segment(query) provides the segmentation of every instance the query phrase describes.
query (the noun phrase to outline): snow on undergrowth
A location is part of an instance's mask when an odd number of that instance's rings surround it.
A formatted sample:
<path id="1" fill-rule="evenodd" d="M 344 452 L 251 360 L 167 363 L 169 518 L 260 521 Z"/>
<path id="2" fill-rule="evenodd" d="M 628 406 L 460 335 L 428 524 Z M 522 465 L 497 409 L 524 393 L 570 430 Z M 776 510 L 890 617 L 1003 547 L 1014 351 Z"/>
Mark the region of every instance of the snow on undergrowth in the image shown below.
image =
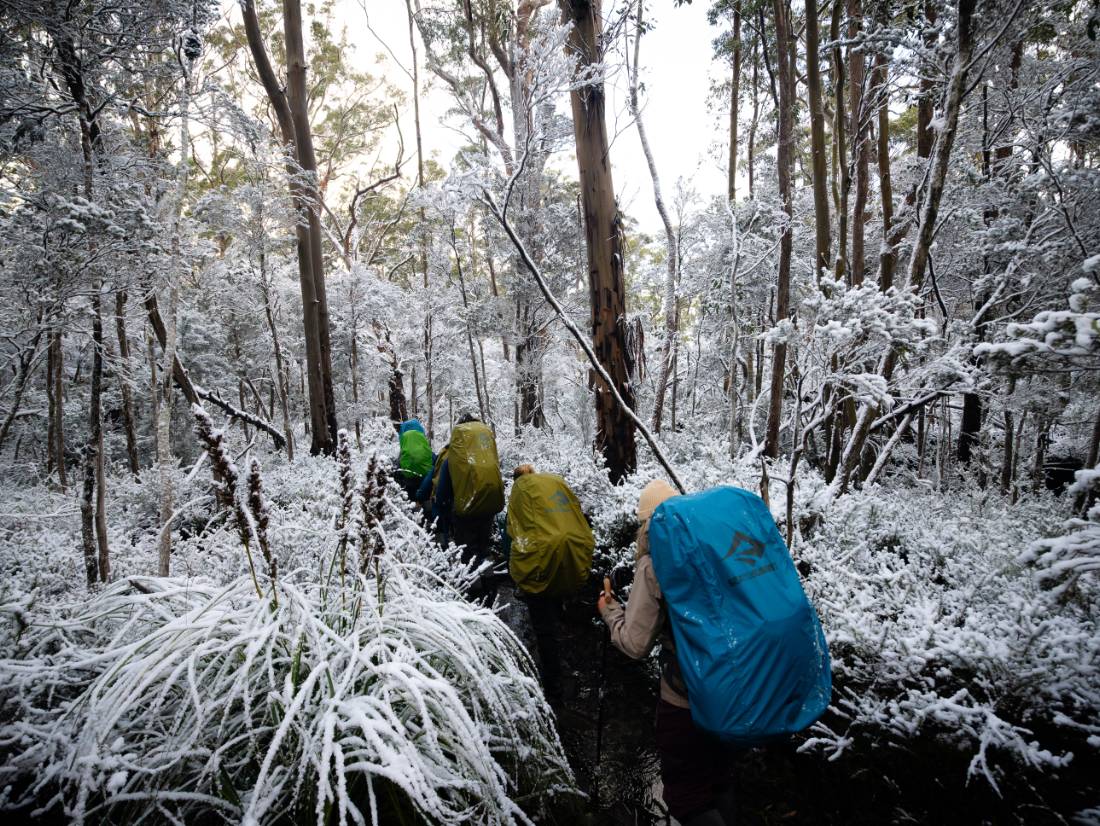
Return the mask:
<path id="1" fill-rule="evenodd" d="M 248 577 L 220 586 L 136 576 L 110 585 L 91 602 L 51 621 L 31 620 L 1 664 L 3 729 L 5 806 L 23 808 L 29 800 L 60 806 L 75 823 L 105 817 L 134 824 L 146 818 L 190 820 L 215 811 L 231 822 L 385 822 L 379 815 L 409 808 L 436 822 L 513 822 L 527 819 L 514 796 L 568 791 L 570 779 L 548 709 L 519 645 L 492 613 L 441 595 L 433 576 L 413 565 L 387 562 L 383 582 L 359 578 L 357 587 L 324 595 L 319 585 L 295 575 L 277 585 L 278 602 L 258 600 Z M 399 788 L 405 800 L 395 804 L 392 788 Z"/>
<path id="2" fill-rule="evenodd" d="M 896 496 L 876 487 L 835 501 L 815 534 L 796 550 L 796 557 L 810 568 L 807 585 L 820 614 L 830 643 L 836 687 L 830 724 L 819 724 L 805 746 L 836 758 L 846 750 L 884 743 L 906 746 L 928 737 L 969 754 L 968 779 L 977 776 L 998 789 L 1007 775 L 1019 767 L 1054 771 L 1076 758 L 1059 744 L 1076 742 L 1087 750 L 1100 751 L 1100 731 L 1094 723 L 1100 711 L 1100 638 L 1097 627 L 1098 592 L 1094 589 L 1067 601 L 1043 589 L 1031 569 L 1019 563 L 1020 553 L 1037 537 L 1056 531 L 1059 521 L 1056 504 L 1046 495 L 1012 505 L 1001 497 L 980 491 L 954 491 L 948 496 L 913 489 Z"/>
<path id="3" fill-rule="evenodd" d="M 994 491 L 969 488 L 962 478 L 946 493 L 903 479 L 840 497 L 821 512 L 817 503 L 825 482 L 812 468 L 799 470 L 792 507 L 795 536 L 792 553 L 804 574 L 804 584 L 821 617 L 833 658 L 835 692 L 829 717 L 812 731 L 804 749 L 834 760 L 846 752 L 867 752 L 885 745 L 915 749 L 932 742 L 966 755 L 966 782 L 987 783 L 998 792 L 1008 774 L 1021 767 L 1053 773 L 1075 760 L 1100 758 L 1100 665 L 1100 587 L 1082 577 L 1072 598 L 1046 584 L 1047 573 L 1027 563 L 1027 550 L 1065 532 L 1064 520 L 1073 499 L 1028 493 L 1015 505 Z M 523 459 L 569 478 L 593 523 L 598 545 L 596 563 L 602 572 L 633 568 L 634 511 L 640 489 L 661 471 L 642 453 L 639 473 L 614 488 L 594 470 L 590 454 L 568 442 L 525 434 Z M 728 483 L 760 492 L 760 462 L 729 463 L 722 445 L 703 443 L 693 434 L 668 433 L 662 437 L 690 491 Z M 780 460 L 769 472 L 770 507 L 785 534 L 787 464 Z"/>
<path id="4" fill-rule="evenodd" d="M 88 598 L 83 592 L 71 500 L 57 494 L 43 514 L 40 492 L 25 491 L 4 493 L 3 508 L 27 514 L 4 539 L 0 635 L 0 808 L 28 812 L 59 811 L 72 821 L 187 822 L 216 815 L 226 822 L 380 823 L 400 819 L 479 823 L 529 822 L 556 796 L 575 793 L 573 780 L 529 656 L 496 614 L 462 600 L 461 592 L 475 574 L 434 543 L 393 484 L 384 487 L 370 449 L 363 484 L 351 462 L 306 458 L 255 476 L 260 499 L 250 506 L 252 473 L 237 473 L 237 490 L 228 490 L 224 464 L 234 459 L 224 439 L 220 482 L 211 489 L 208 464 L 201 474 L 179 473 L 177 529 L 172 578 L 153 578 L 157 534 L 154 478 L 118 482 L 111 527 L 116 580 Z M 376 444 L 384 452 L 388 434 L 379 428 Z"/>
<path id="5" fill-rule="evenodd" d="M 89 601 L 79 577 L 79 514 L 73 497 L 15 485 L 0 491 L 0 614 L 0 739 L 5 807 L 30 800 L 99 819 L 109 808 L 112 819 L 190 817 L 200 810 L 231 820 L 385 820 L 406 809 L 433 820 L 506 822 L 536 815 L 540 804 L 572 789 L 572 780 L 526 653 L 496 616 L 457 597 L 473 574 L 432 541 L 395 485 L 384 488 L 376 526 L 378 571 L 357 561 L 365 511 L 356 503 L 344 524 L 345 498 L 333 460 L 303 457 L 292 464 L 267 458 L 263 478 L 269 545 L 280 575 L 273 589 L 256 554 L 265 599 L 258 599 L 233 516 L 215 505 L 208 464 L 176 472 L 177 508 L 172 579 L 156 580 L 157 488 L 155 470 L 112 480 L 109 513 L 115 582 Z M 1082 574 L 1071 589 L 1050 587 L 1026 558 L 1038 541 L 1063 534 L 1071 501 L 1030 493 L 1013 505 L 995 493 L 955 487 L 946 495 L 905 479 L 842 496 L 818 513 L 822 478 L 803 464 L 794 490 L 794 552 L 831 644 L 836 687 L 830 712 L 803 748 L 826 759 L 932 745 L 965 756 L 966 775 L 946 779 L 1005 787 L 1005 779 L 1020 768 L 1052 777 L 1100 754 L 1100 647 L 1097 582 Z M 564 476 L 577 493 L 597 535 L 597 574 L 632 568 L 637 493 L 660 469 L 642 452 L 638 474 L 612 487 L 584 444 L 547 432 L 498 435 L 504 475 L 522 461 Z M 759 491 L 759 462 L 729 463 L 723 447 L 671 431 L 662 438 L 690 490 L 728 483 Z M 357 478 L 375 454 L 387 459 L 395 443 L 388 423 L 367 426 L 362 454 L 352 450 Z M 786 466 L 771 468 L 771 510 L 785 531 Z M 336 563 L 342 541 L 351 543 L 343 588 Z"/>

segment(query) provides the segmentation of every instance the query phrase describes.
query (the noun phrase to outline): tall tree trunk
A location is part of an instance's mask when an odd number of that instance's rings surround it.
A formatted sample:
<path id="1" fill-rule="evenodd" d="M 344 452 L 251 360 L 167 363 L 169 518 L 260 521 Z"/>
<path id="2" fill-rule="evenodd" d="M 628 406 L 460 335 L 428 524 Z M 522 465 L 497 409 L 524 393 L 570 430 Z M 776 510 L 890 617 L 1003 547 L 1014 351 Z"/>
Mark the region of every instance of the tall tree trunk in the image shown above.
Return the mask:
<path id="1" fill-rule="evenodd" d="M 850 280 L 853 285 L 861 285 L 864 279 L 865 261 L 865 225 L 864 216 L 868 195 L 868 177 L 869 145 L 867 139 L 867 120 L 865 116 L 864 91 L 865 62 L 863 48 L 852 45 L 849 49 L 849 85 L 850 127 L 849 131 L 852 143 L 852 163 L 855 173 L 855 192 L 851 220 L 851 243 Z M 848 18 L 848 38 L 853 41 L 860 36 L 862 13 L 862 0 L 847 0 Z"/>
<path id="2" fill-rule="evenodd" d="M 830 27 L 830 39 L 833 43 L 832 56 L 832 78 L 834 94 L 833 143 L 832 155 L 834 167 L 833 174 L 837 215 L 837 233 L 838 249 L 834 267 L 834 278 L 838 281 L 848 277 L 848 198 L 851 186 L 847 144 L 847 126 L 845 97 L 846 75 L 843 49 L 840 43 L 840 26 L 843 6 L 840 0 L 836 0 L 833 5 Z"/>
<path id="3" fill-rule="evenodd" d="M 287 157 L 286 163 L 292 197 L 297 215 L 295 226 L 300 289 L 302 298 L 309 408 L 310 416 L 311 453 L 332 453 L 335 448 L 335 436 L 330 434 L 329 400 L 331 395 L 331 367 L 327 372 L 327 391 L 325 361 L 327 330 L 323 341 L 321 333 L 322 321 L 327 322 L 327 305 L 323 316 L 321 306 L 324 274 L 313 254 L 321 249 L 319 234 L 315 250 L 312 231 L 316 218 L 316 201 L 310 187 L 303 185 L 300 164 L 291 159 L 304 151 L 298 145 L 297 122 L 305 118 L 304 133 L 309 134 L 306 104 L 304 55 L 302 51 L 300 14 L 296 0 L 287 0 L 284 10 L 284 29 L 289 17 L 296 19 L 295 38 L 287 37 L 288 92 L 284 92 L 282 84 L 276 76 L 263 42 L 254 0 L 242 0 L 242 11 L 248 43 L 256 69 L 276 116 Z M 287 96 L 293 85 L 297 110 L 293 112 Z M 292 50 L 296 59 L 293 65 L 290 59 Z"/>
<path id="4" fill-rule="evenodd" d="M 171 519 L 174 507 L 174 489 L 172 475 L 175 463 L 171 452 L 171 423 L 173 374 L 171 369 L 164 369 L 159 388 L 154 388 L 158 395 L 155 424 L 156 450 L 160 486 L 159 495 L 159 514 L 160 530 L 158 548 L 158 575 L 169 576 L 172 545 Z M 176 358 L 177 342 L 178 290 L 176 278 L 172 276 L 169 287 L 164 354 L 165 364 L 173 364 Z"/>
<path id="5" fill-rule="evenodd" d="M 824 129 L 825 116 L 822 95 L 819 50 L 819 28 L 816 4 L 808 4 L 806 10 L 806 46 L 807 78 L 811 127 L 812 175 L 815 223 L 815 258 L 814 275 L 815 281 L 820 281 L 821 273 L 829 268 L 830 238 L 831 223 L 828 200 L 826 151 Z"/>
<path id="6" fill-rule="evenodd" d="M 90 429 L 88 462 L 93 466 L 90 473 L 94 481 L 94 531 L 96 542 L 96 567 L 100 581 L 107 582 L 110 574 L 109 553 L 105 507 L 105 453 L 102 423 L 102 390 L 104 341 L 101 285 L 97 279 L 92 296 L 93 327 L 92 331 L 93 359 L 91 378 L 91 391 L 89 403 L 89 419 Z M 92 502 L 86 499 L 85 507 L 92 508 Z"/>
<path id="7" fill-rule="evenodd" d="M 632 367 L 627 342 L 622 225 L 615 200 L 605 120 L 605 101 L 602 76 L 570 93 L 583 205 L 588 262 L 593 345 L 599 363 L 610 378 L 618 395 L 633 409 Z M 633 422 L 598 376 L 593 380 L 596 390 L 597 446 L 606 459 L 611 480 L 616 483 L 633 471 L 637 463 Z M 582 71 L 600 64 L 603 58 L 600 42 L 602 19 L 599 0 L 558 0 L 564 17 L 573 23 L 567 47 L 579 56 Z"/>
<path id="8" fill-rule="evenodd" d="M 477 355 L 475 351 L 469 315 L 470 309 L 456 231 L 452 224 L 450 231 L 452 251 L 454 251 L 456 268 L 465 317 L 465 330 L 480 417 L 481 422 L 487 421 L 487 407 L 482 394 L 482 384 L 479 374 Z"/>
<path id="9" fill-rule="evenodd" d="M 731 203 L 736 202 L 736 185 L 738 150 L 738 138 L 741 62 L 742 55 L 741 34 L 741 0 L 735 0 L 733 7 L 733 39 L 730 114 L 728 174 L 728 185 L 727 189 L 728 199 Z"/>
<path id="10" fill-rule="evenodd" d="M 313 144 L 308 105 L 307 68 L 303 40 L 303 25 L 300 0 L 283 0 L 284 29 L 286 49 L 287 83 L 286 95 L 294 130 L 297 161 L 306 179 L 304 206 L 309 228 L 309 249 L 316 310 L 315 318 L 319 346 L 321 387 L 324 399 L 326 428 L 314 432 L 312 452 L 332 455 L 335 451 L 337 433 L 331 352 L 330 331 L 322 245 L 322 232 L 320 222 L 321 195 L 317 186 L 317 164 Z"/>
<path id="11" fill-rule="evenodd" d="M 1002 494 L 1008 495 L 1012 483 L 1015 441 L 1014 436 L 1014 412 L 1011 406 L 1011 401 L 1015 391 L 1016 378 L 1012 376 L 1008 381 L 1004 398 L 1004 409 L 1003 414 L 1004 430 L 1003 454 L 1000 478 L 1000 487 Z"/>
<path id="12" fill-rule="evenodd" d="M 412 0 L 405 0 L 407 16 L 409 41 L 412 59 L 412 72 L 414 115 L 414 123 L 417 152 L 417 187 L 422 189 L 424 184 L 423 146 L 420 116 L 419 71 Z M 425 314 L 423 329 L 423 354 L 425 361 L 425 401 L 427 409 L 427 433 L 429 440 L 433 437 L 434 427 L 434 396 L 432 355 L 432 311 L 430 302 Z M 428 267 L 426 241 L 421 237 L 419 263 L 422 276 L 422 284 L 426 297 L 428 288 Z M 425 210 L 421 206 L 419 213 L 421 228 L 426 225 Z M 413 391 L 413 404 L 416 405 L 415 385 Z"/>
<path id="13" fill-rule="evenodd" d="M 759 67 L 758 48 L 760 40 L 760 35 L 756 34 L 753 39 L 752 54 L 752 81 L 753 99 L 752 114 L 746 150 L 747 154 L 747 164 L 749 197 L 751 201 L 754 197 L 754 175 L 755 139 L 759 118 Z"/>
<path id="14" fill-rule="evenodd" d="M 164 369 L 155 424 L 157 460 L 160 486 L 159 503 L 160 528 L 158 554 L 158 572 L 160 576 L 169 576 L 172 547 L 171 523 L 175 498 L 172 476 L 175 464 L 171 449 L 171 426 L 173 370 Z M 172 265 L 168 277 L 168 303 L 164 345 L 165 365 L 174 365 L 177 359 L 177 328 L 179 284 L 183 276 L 184 263 L 181 251 L 181 227 L 183 204 L 187 185 L 189 166 L 187 152 L 181 153 L 177 171 L 172 230 Z M 187 60 L 183 65 L 183 84 L 180 96 L 180 145 L 186 147 L 190 145 L 189 117 L 190 99 L 191 63 Z"/>
<path id="15" fill-rule="evenodd" d="M 125 290 L 118 290 L 115 295 L 115 313 L 116 333 L 119 350 L 119 383 L 121 395 L 123 427 L 126 439 L 128 461 L 131 473 L 136 476 L 140 471 L 136 442 L 133 404 L 130 384 L 131 376 L 130 348 L 126 327 L 125 312 L 127 295 Z"/>
<path id="16" fill-rule="evenodd" d="M 923 158 L 930 158 L 935 136 L 932 124 L 935 96 L 935 86 L 932 71 L 923 71 L 921 75 L 919 87 L 917 134 L 917 156 Z M 936 0 L 924 0 L 925 28 L 923 38 L 925 48 L 930 54 L 935 47 L 937 34 L 935 27 L 937 17 Z"/>
<path id="17" fill-rule="evenodd" d="M 65 491 L 67 487 L 67 477 L 65 453 L 64 424 L 63 355 L 61 328 L 58 327 L 50 331 L 48 349 L 48 383 L 47 387 L 49 427 L 49 451 L 52 467 L 57 473 L 60 490 Z"/>
<path id="18" fill-rule="evenodd" d="M 893 202 L 891 168 L 889 152 L 889 95 L 887 59 L 883 53 L 878 52 L 875 57 L 872 82 L 877 94 L 877 161 L 879 177 L 880 200 L 882 219 L 882 243 L 880 249 L 879 276 L 879 286 L 881 291 L 886 292 L 893 284 L 895 254 L 889 242 L 892 233 L 893 217 Z"/>
<path id="19" fill-rule="evenodd" d="M 778 179 L 780 196 L 787 219 L 781 236 L 777 278 L 776 305 L 776 324 L 781 323 L 789 317 L 790 271 L 792 248 L 793 214 L 791 177 L 792 161 L 794 90 L 793 69 L 787 44 L 791 39 L 788 0 L 773 0 L 776 34 L 779 96 L 778 119 Z M 781 341 L 773 346 L 772 371 L 764 454 L 772 458 L 778 457 L 787 343 Z"/>
<path id="20" fill-rule="evenodd" d="M 977 0 L 959 0 L 957 47 L 954 63 L 945 93 L 942 119 L 944 123 L 938 132 L 934 145 L 929 181 L 921 211 L 918 235 L 910 258 L 906 282 L 918 292 L 922 285 L 946 178 L 947 170 L 956 134 L 961 103 L 964 95 L 973 43 L 972 17 Z"/>
<path id="21" fill-rule="evenodd" d="M 93 359 L 89 408 L 89 439 L 84 452 L 84 477 L 81 507 L 83 550 L 89 586 L 98 578 L 105 582 L 109 574 L 109 554 L 105 513 L 104 468 L 101 398 L 103 355 L 102 300 L 102 281 L 97 273 L 93 278 L 92 293 L 93 326 L 92 333 Z M 86 89 L 80 60 L 71 39 L 62 33 L 51 32 L 65 84 L 77 110 L 82 157 L 84 198 L 94 203 L 94 176 L 95 158 L 102 152 L 100 127 Z M 92 240 L 88 246 L 93 258 L 96 250 Z"/>

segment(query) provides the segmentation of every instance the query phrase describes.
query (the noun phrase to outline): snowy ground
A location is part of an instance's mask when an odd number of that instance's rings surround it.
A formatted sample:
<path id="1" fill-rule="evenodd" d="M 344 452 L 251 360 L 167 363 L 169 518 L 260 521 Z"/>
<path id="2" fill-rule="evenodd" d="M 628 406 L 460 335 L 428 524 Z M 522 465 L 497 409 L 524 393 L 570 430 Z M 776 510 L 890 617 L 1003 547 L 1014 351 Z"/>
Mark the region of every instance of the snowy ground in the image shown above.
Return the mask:
<path id="1" fill-rule="evenodd" d="M 341 490 L 332 459 L 261 457 L 272 549 L 280 574 L 273 590 L 256 555 L 265 598 L 258 600 L 234 522 L 213 505 L 209 463 L 177 470 L 173 579 L 156 580 L 157 472 L 111 478 L 109 510 L 114 584 L 90 599 L 83 584 L 77 499 L 41 486 L 6 485 L 0 493 L 0 613 L 0 659 L 4 805 L 58 798 L 74 818 L 129 811 L 158 794 L 164 817 L 213 808 L 230 818 L 265 822 L 279 811 L 326 817 L 358 808 L 367 819 L 407 807 L 443 821 L 476 812 L 477 820 L 508 822 L 532 814 L 574 783 L 528 658 L 502 621 L 459 600 L 457 593 L 468 575 L 432 542 L 393 486 L 382 523 L 381 586 L 371 566 L 357 578 L 355 519 L 349 527 L 345 584 L 339 584 Z M 1098 595 L 1087 579 L 1068 590 L 1044 589 L 1020 558 L 1036 539 L 1058 533 L 1067 504 L 1046 494 L 1026 495 L 1017 505 L 976 487 L 944 493 L 901 478 L 838 499 L 823 513 L 814 512 L 822 481 L 804 469 L 795 492 L 793 553 L 825 626 L 832 654 L 836 688 L 830 713 L 802 740 L 798 759 L 847 765 L 884 755 L 882 766 L 942 760 L 942 785 L 985 796 L 1022 821 L 1039 809 L 1088 823 L 1100 792 L 1087 773 L 1100 762 L 1100 638 L 1096 627 Z M 597 570 L 629 569 L 637 493 L 658 470 L 648 463 L 623 486 L 611 488 L 583 447 L 547 434 L 526 433 L 522 439 L 501 435 L 500 453 L 505 470 L 524 460 L 567 477 L 590 515 L 598 537 Z M 733 483 L 757 490 L 759 466 L 736 465 L 679 433 L 666 441 L 690 489 Z M 388 458 L 394 444 L 381 422 L 368 430 L 365 452 L 351 451 L 357 479 L 373 453 Z M 778 521 L 785 522 L 785 468 L 772 471 L 771 502 Z"/>

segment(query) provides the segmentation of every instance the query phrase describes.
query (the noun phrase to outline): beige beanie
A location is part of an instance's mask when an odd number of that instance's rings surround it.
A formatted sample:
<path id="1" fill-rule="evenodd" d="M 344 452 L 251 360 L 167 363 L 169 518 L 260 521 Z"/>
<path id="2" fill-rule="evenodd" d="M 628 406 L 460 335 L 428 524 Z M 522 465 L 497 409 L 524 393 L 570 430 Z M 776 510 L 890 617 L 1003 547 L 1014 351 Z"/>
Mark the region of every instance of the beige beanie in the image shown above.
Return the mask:
<path id="1" fill-rule="evenodd" d="M 640 495 L 637 512 L 638 521 L 644 521 L 650 518 L 659 505 L 670 498 L 678 495 L 677 491 L 664 480 L 654 480 L 647 484 Z"/>

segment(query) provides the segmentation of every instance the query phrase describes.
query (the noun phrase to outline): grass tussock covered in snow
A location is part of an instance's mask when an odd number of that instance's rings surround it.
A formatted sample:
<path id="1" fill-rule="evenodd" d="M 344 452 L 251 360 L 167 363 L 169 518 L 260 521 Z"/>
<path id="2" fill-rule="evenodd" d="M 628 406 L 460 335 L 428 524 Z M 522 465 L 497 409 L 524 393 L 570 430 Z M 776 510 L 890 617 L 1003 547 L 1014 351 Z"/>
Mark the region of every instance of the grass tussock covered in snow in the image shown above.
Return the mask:
<path id="1" fill-rule="evenodd" d="M 190 822 L 213 815 L 226 822 L 383 823 L 396 817 L 441 822 L 526 823 L 556 797 L 575 793 L 571 775 L 528 654 L 494 612 L 468 604 L 459 593 L 472 574 L 432 542 L 393 486 L 381 487 L 370 471 L 358 486 L 349 452 L 334 472 L 331 460 L 306 460 L 266 475 L 267 490 L 226 485 L 224 468 L 214 489 L 194 476 L 181 479 L 181 489 L 198 504 L 177 541 L 174 578 L 147 576 L 156 536 L 153 497 L 136 496 L 114 529 L 140 538 L 116 563 L 120 578 L 87 598 L 58 580 L 62 555 L 74 566 L 76 543 L 58 542 L 36 573 L 7 553 L 4 565 L 12 572 L 0 610 L 7 618 L 0 638 L 1 808 L 28 813 L 56 812 L 75 822 Z"/>

